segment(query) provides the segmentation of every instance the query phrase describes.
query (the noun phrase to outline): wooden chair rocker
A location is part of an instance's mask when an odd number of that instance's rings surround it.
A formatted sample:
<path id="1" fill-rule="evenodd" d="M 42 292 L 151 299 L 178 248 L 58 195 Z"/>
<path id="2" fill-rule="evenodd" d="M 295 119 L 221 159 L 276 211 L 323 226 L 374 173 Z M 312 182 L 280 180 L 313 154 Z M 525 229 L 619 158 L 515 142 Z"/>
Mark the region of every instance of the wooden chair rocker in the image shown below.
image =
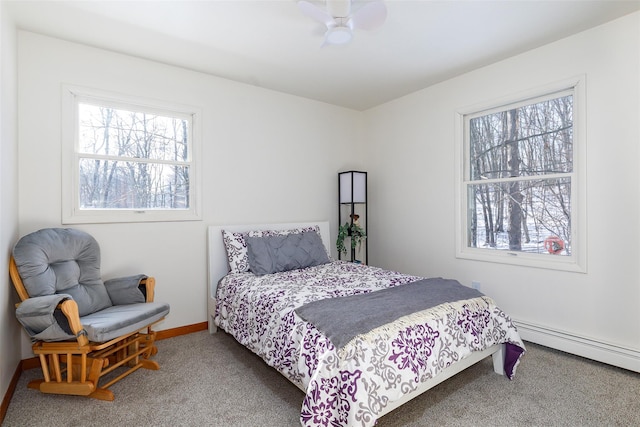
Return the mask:
<path id="1" fill-rule="evenodd" d="M 10 277 L 22 302 L 16 305 L 16 315 L 33 341 L 33 352 L 39 357 L 44 378 L 30 382 L 27 386 L 48 393 L 86 396 L 103 400 L 114 400 L 114 394 L 107 388 L 140 368 L 157 370 L 160 366 L 149 358 L 158 351 L 154 344 L 156 334 L 151 327 L 166 316 L 170 309 L 169 304 L 153 302 L 155 278 L 139 275 L 102 281 L 100 274 L 100 251 L 98 243 L 88 234 L 76 229 L 50 228 L 37 231 L 21 238 L 15 246 L 10 261 Z"/>

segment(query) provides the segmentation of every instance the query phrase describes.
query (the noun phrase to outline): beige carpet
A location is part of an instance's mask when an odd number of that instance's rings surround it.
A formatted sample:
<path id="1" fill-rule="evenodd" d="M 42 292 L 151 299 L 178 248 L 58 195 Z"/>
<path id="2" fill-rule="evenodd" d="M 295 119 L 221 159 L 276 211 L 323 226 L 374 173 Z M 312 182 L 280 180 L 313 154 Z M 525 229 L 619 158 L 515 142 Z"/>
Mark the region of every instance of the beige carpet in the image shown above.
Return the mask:
<path id="1" fill-rule="evenodd" d="M 158 342 L 159 354 L 154 357 L 162 365 L 159 371 L 140 370 L 112 387 L 116 397 L 114 402 L 106 402 L 77 397 L 46 395 L 26 388 L 28 380 L 41 376 L 38 369 L 23 373 L 2 426 L 231 426 L 262 427 L 299 426 L 298 415 L 303 396 L 302 392 L 222 331 L 211 336 L 204 331 Z M 379 420 L 378 427 L 414 426 L 640 426 L 640 375 L 528 343 L 528 350 L 512 382 L 492 372 L 491 358 L 486 359 Z"/>

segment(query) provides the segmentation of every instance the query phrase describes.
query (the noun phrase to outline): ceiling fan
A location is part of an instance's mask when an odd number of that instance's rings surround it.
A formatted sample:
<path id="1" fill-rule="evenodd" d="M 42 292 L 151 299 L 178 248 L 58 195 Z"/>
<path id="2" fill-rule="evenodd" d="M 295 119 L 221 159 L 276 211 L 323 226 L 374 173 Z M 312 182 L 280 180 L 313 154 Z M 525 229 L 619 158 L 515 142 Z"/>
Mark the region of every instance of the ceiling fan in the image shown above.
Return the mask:
<path id="1" fill-rule="evenodd" d="M 348 43 L 353 37 L 353 29 L 372 30 L 382 25 L 386 19 L 387 13 L 387 9 L 385 3 L 380 0 L 368 1 L 360 8 L 352 12 L 351 7 L 351 0 L 326 0 L 326 9 L 318 6 L 306 0 L 299 0 L 297 4 L 302 13 L 313 19 L 326 25 L 327 29 L 324 36 L 324 44 L 338 45 Z"/>

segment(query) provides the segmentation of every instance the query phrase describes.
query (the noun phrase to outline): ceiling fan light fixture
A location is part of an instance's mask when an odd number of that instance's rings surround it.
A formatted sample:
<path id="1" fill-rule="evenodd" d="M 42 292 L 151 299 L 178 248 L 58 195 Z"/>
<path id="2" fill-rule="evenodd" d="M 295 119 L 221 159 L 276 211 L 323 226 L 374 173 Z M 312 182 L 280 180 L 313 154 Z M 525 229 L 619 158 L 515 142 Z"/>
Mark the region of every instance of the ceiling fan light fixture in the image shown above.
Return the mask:
<path id="1" fill-rule="evenodd" d="M 327 27 L 325 34 L 323 45 L 343 45 L 349 43 L 353 37 L 353 31 L 361 29 L 369 31 L 378 28 L 385 22 L 387 15 L 387 11 L 386 6 L 383 0 L 370 0 L 352 13 L 351 10 L 351 4 L 352 0 L 326 0 L 326 8 L 322 8 L 307 0 L 298 0 L 297 5 L 301 12 L 314 20 L 323 24 Z"/>
<path id="2" fill-rule="evenodd" d="M 336 45 L 341 45 L 350 42 L 353 37 L 352 31 L 349 27 L 345 26 L 336 26 L 328 29 L 325 35 L 325 42 L 329 44 Z"/>

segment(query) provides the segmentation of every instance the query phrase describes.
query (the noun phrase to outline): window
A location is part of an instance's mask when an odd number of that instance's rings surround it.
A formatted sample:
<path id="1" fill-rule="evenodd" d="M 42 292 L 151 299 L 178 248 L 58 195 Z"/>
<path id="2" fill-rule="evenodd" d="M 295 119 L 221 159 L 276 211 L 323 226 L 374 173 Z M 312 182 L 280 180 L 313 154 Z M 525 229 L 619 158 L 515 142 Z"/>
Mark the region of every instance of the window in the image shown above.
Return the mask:
<path id="1" fill-rule="evenodd" d="M 65 99 L 63 133 L 65 150 L 63 169 L 63 223 L 168 221 L 200 219 L 197 191 L 199 187 L 197 157 L 198 122 L 199 115 L 196 109 L 72 87 L 64 87 Z"/>
<path id="2" fill-rule="evenodd" d="M 582 225 L 584 221 L 583 197 L 579 197 L 581 180 L 578 171 L 585 168 L 576 152 L 582 151 L 577 123 L 581 120 L 580 93 L 577 82 L 567 88 L 555 90 L 539 96 L 531 96 L 519 101 L 462 113 L 461 118 L 463 129 L 463 168 L 461 172 L 460 205 L 461 232 L 459 236 L 458 257 L 584 272 L 584 233 Z"/>

